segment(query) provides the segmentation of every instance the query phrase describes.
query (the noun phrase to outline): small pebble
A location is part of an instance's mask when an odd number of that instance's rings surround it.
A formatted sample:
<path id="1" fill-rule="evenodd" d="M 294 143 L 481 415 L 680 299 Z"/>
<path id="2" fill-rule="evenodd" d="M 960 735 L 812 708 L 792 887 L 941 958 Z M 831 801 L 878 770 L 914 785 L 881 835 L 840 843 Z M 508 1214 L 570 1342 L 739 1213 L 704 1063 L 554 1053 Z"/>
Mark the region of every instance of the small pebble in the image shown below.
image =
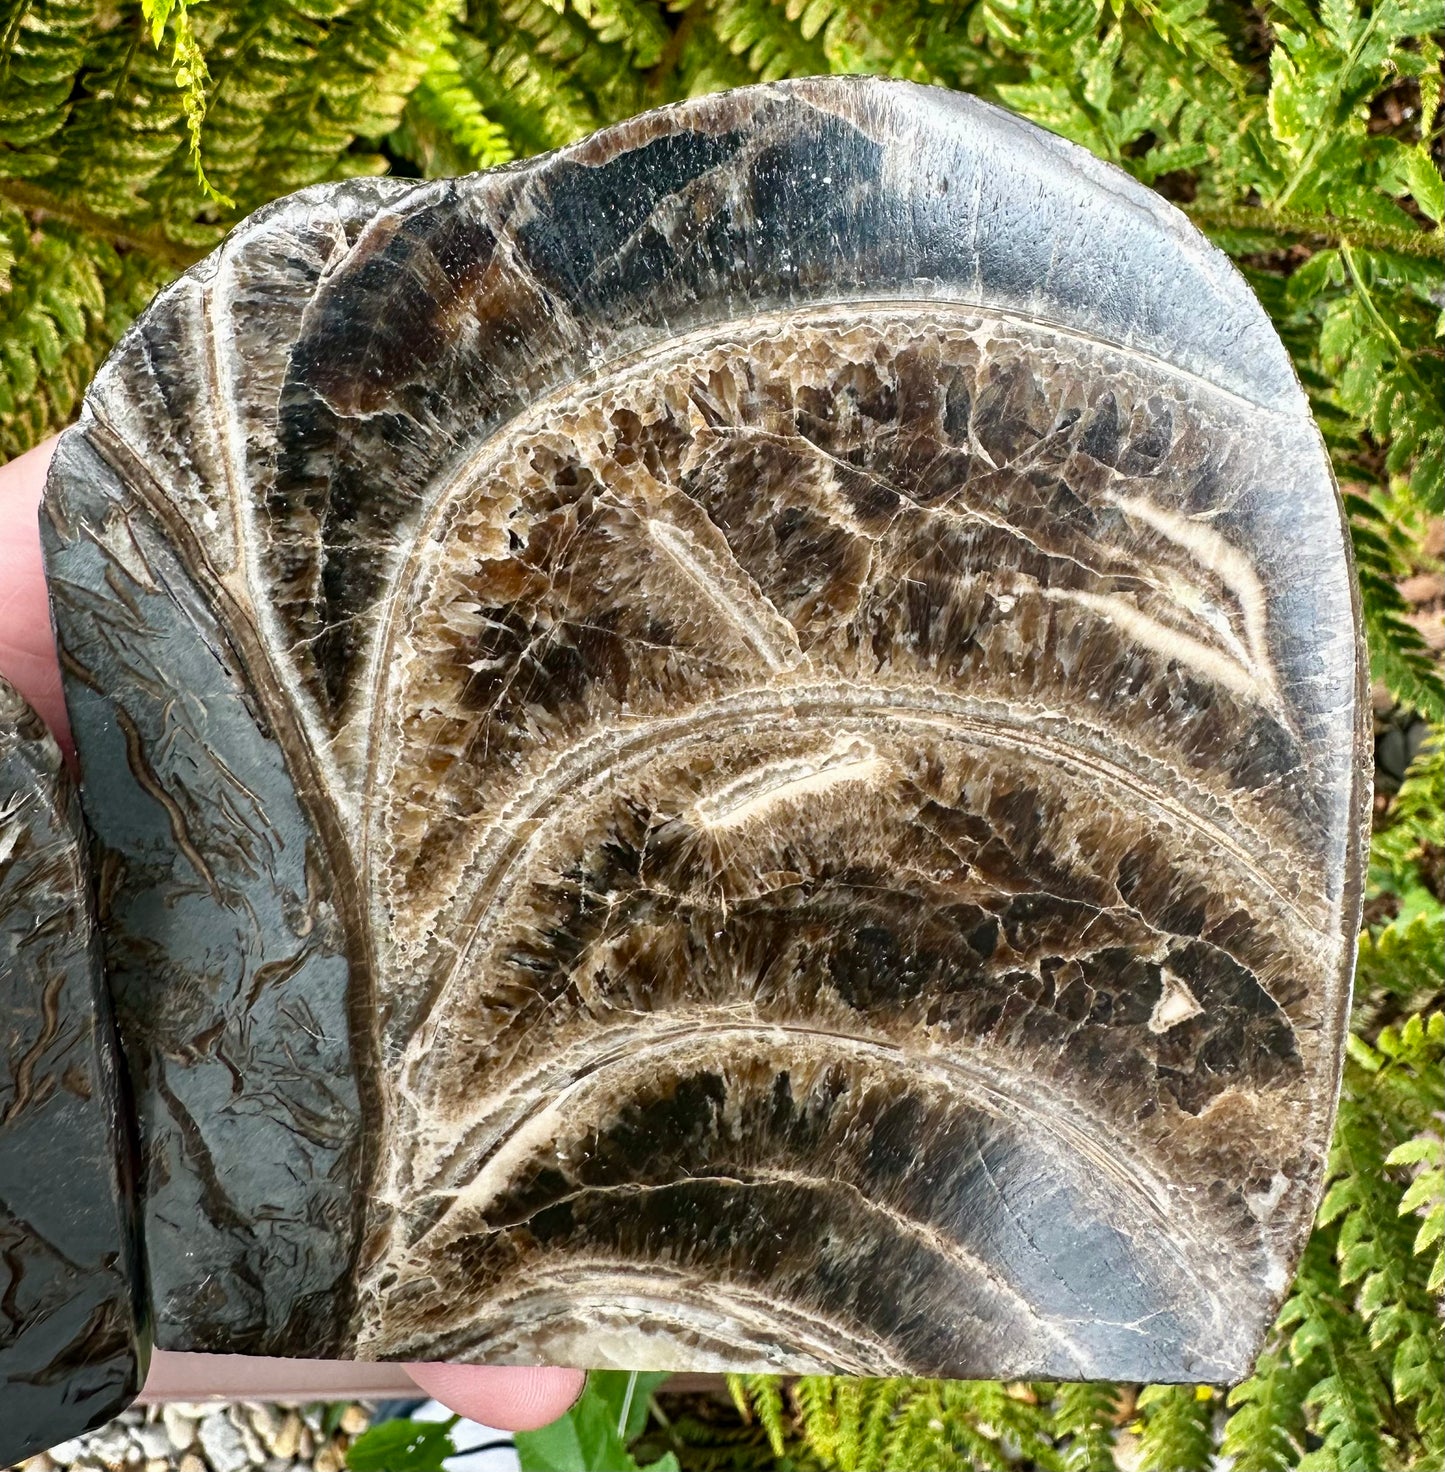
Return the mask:
<path id="1" fill-rule="evenodd" d="M 293 1459 L 297 1456 L 305 1429 L 302 1417 L 293 1409 L 288 1414 L 273 1451 L 278 1457 Z"/>
<path id="2" fill-rule="evenodd" d="M 1143 1449 L 1141 1440 L 1131 1432 L 1125 1431 L 1119 1434 L 1116 1440 L 1113 1453 L 1116 1466 L 1123 1472 L 1149 1472 L 1142 1462 Z"/>
<path id="3" fill-rule="evenodd" d="M 131 1433 L 140 1450 L 148 1461 L 162 1460 L 168 1462 L 169 1455 L 173 1448 L 167 1427 L 163 1424 L 143 1424 L 133 1428 Z"/>
<path id="4" fill-rule="evenodd" d="M 213 1472 L 240 1472 L 250 1464 L 251 1460 L 240 1432 L 223 1411 L 218 1411 L 201 1422 L 198 1435 L 201 1446 Z"/>
<path id="5" fill-rule="evenodd" d="M 177 1406 L 166 1403 L 161 1410 L 162 1422 L 172 1449 L 176 1451 L 184 1451 L 191 1447 L 195 1440 L 195 1422 L 181 1412 Z"/>
<path id="6" fill-rule="evenodd" d="M 285 1415 L 281 1409 L 265 1404 L 248 1404 L 245 1408 L 247 1418 L 268 1452 L 274 1453 L 276 1442 L 284 1425 Z"/>
<path id="7" fill-rule="evenodd" d="M 238 1405 L 230 1408 L 227 1413 L 229 1421 L 239 1434 L 246 1456 L 247 1466 L 254 1466 L 266 1461 L 267 1450 L 252 1424 L 249 1408 Z"/>
<path id="8" fill-rule="evenodd" d="M 265 1403 L 175 1403 L 124 1412 L 110 1423 L 20 1464 L 19 1472 L 344 1472 L 347 1446 L 370 1425 L 371 1411 L 366 1405 L 346 1405 L 339 1409 L 317 1403 L 298 1408 Z M 331 1436 L 322 1431 L 329 1420 L 338 1427 Z"/>
<path id="9" fill-rule="evenodd" d="M 368 1429 L 370 1422 L 370 1416 L 366 1409 L 359 1405 L 348 1405 L 340 1417 L 340 1429 L 349 1436 L 356 1436 Z"/>

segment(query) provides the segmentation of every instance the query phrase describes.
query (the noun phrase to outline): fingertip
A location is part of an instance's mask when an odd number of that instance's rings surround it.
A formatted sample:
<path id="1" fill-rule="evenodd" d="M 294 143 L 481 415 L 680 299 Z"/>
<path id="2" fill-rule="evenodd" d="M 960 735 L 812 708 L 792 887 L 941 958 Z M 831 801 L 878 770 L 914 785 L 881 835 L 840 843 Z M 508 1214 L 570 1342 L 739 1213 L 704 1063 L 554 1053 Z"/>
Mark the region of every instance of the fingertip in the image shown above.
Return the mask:
<path id="1" fill-rule="evenodd" d="M 37 514 L 56 440 L 50 438 L 0 468 L 0 672 L 42 717 L 64 749 L 69 747 L 69 729 L 61 687 L 60 670 L 52 633 Z"/>
<path id="2" fill-rule="evenodd" d="M 585 1371 L 561 1368 L 486 1366 L 426 1362 L 407 1364 L 404 1368 L 421 1389 L 459 1415 L 485 1425 L 512 1431 L 533 1431 L 559 1418 L 579 1399 L 585 1385 Z"/>

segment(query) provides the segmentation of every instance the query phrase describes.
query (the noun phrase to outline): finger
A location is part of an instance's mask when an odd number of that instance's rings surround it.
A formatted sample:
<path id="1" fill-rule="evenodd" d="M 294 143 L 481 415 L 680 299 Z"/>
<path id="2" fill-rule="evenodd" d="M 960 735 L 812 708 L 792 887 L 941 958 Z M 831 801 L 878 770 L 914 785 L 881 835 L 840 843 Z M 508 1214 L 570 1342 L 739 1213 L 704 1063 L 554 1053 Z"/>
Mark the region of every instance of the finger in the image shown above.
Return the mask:
<path id="1" fill-rule="evenodd" d="M 405 1368 L 419 1386 L 437 1401 L 469 1420 L 504 1430 L 525 1431 L 542 1427 L 565 1413 L 579 1399 L 585 1384 L 585 1373 L 577 1369 L 477 1366 L 433 1362 L 408 1364 Z"/>
<path id="2" fill-rule="evenodd" d="M 165 1351 L 153 1351 L 140 1403 L 144 1404 L 171 1401 L 201 1402 L 209 1399 L 277 1401 L 322 1401 L 402 1399 L 414 1386 L 400 1365 L 378 1362 L 327 1361 Z"/>
<path id="3" fill-rule="evenodd" d="M 34 708 L 64 748 L 70 748 L 69 726 L 61 691 L 59 664 L 52 634 L 39 536 L 38 507 L 56 441 L 53 437 L 0 468 L 0 673 Z"/>

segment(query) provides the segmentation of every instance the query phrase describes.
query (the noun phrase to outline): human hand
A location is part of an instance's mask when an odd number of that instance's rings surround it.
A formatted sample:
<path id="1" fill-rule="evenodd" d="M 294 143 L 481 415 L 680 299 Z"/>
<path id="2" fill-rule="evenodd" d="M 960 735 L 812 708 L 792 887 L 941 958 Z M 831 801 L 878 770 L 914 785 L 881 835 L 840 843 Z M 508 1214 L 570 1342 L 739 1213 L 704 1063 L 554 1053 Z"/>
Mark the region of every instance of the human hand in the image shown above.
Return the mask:
<path id="1" fill-rule="evenodd" d="M 352 1366 L 336 1362 L 155 1352 L 144 1391 L 145 1399 L 270 1398 L 327 1399 L 353 1394 L 404 1395 L 403 1370 L 424 1392 L 469 1420 L 508 1430 L 534 1430 L 563 1414 L 582 1392 L 584 1372 L 559 1368 L 501 1367 L 442 1363 Z M 38 528 L 38 508 L 55 442 L 52 438 L 0 469 L 0 676 L 8 680 L 40 715 L 68 754 L 71 743 L 49 613 Z"/>

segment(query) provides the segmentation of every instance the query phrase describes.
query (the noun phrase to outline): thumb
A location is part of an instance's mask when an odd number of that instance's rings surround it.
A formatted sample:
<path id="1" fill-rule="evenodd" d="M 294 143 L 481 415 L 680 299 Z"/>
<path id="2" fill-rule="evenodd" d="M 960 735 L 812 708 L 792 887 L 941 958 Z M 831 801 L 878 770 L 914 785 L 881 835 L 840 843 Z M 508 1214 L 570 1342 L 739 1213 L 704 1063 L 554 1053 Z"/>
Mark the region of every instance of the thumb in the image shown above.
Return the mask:
<path id="1" fill-rule="evenodd" d="M 0 468 L 0 673 L 32 706 L 63 747 L 68 749 L 70 738 L 66 711 L 61 691 L 60 670 L 51 627 L 38 527 L 38 508 L 56 441 L 52 437 Z"/>
<path id="2" fill-rule="evenodd" d="M 572 1369 L 466 1365 L 434 1362 L 407 1364 L 406 1370 L 421 1389 L 464 1418 L 505 1430 L 522 1431 L 538 1429 L 563 1415 L 579 1399 L 585 1385 L 585 1372 Z"/>

